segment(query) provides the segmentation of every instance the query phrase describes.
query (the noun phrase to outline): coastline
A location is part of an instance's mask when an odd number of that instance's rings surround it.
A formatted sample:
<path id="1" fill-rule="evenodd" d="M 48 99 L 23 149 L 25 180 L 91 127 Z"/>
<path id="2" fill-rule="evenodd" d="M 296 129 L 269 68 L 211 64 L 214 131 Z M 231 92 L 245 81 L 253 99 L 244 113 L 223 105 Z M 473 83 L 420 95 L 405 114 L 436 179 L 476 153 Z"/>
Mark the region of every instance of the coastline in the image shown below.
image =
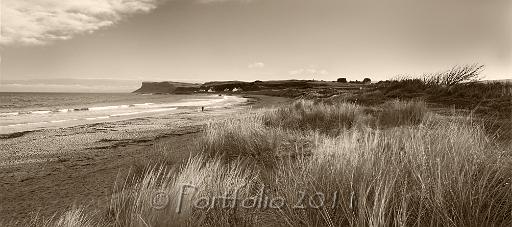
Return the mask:
<path id="1" fill-rule="evenodd" d="M 53 129 L 45 129 L 21 133 L 19 137 L 2 139 L 2 148 L 0 168 L 0 220 L 13 220 L 26 218 L 36 212 L 44 216 L 50 216 L 58 212 L 66 210 L 71 204 L 95 206 L 101 207 L 106 205 L 116 182 L 124 177 L 141 160 L 155 155 L 155 146 L 163 146 L 174 151 L 176 165 L 191 156 L 193 152 L 184 148 L 195 143 L 200 136 L 204 125 L 211 121 L 224 119 L 250 108 L 270 107 L 287 101 L 288 99 L 280 97 L 245 95 L 252 101 L 236 106 L 209 109 L 202 113 L 192 109 L 184 110 L 178 113 L 157 115 L 110 122 L 105 122 Z"/>
<path id="2" fill-rule="evenodd" d="M 16 95 L 10 94 L 13 100 L 23 98 L 27 99 L 21 103 L 9 102 L 5 105 L 2 105 L 0 116 L 1 121 L 0 126 L 0 139 L 16 137 L 20 133 L 30 131 L 36 131 L 42 129 L 53 129 L 107 122 L 108 121 L 118 121 L 151 116 L 155 115 L 179 113 L 187 110 L 203 108 L 219 108 L 233 105 L 244 102 L 248 99 L 237 96 L 226 95 L 222 96 L 212 95 L 167 95 L 147 96 L 142 99 L 140 95 L 128 94 L 115 94 L 118 96 L 106 97 L 102 97 L 101 94 L 61 94 L 59 93 L 36 98 L 35 96 L 26 97 L 23 95 Z M 12 109 L 11 105 L 18 105 L 19 108 Z M 75 95 L 71 98 L 67 98 L 67 95 Z M 81 100 L 85 103 L 78 104 Z M 20 105 L 27 105 L 22 108 Z M 97 103 L 92 103 L 94 99 Z M 50 101 L 46 100 L 47 97 Z"/>

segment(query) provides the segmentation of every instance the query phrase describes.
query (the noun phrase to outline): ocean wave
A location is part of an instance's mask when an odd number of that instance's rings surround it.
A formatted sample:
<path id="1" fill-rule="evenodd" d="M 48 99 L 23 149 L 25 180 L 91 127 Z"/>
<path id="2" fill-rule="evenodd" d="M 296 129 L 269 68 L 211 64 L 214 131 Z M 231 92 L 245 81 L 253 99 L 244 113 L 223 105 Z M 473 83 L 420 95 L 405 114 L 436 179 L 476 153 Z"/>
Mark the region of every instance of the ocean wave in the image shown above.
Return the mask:
<path id="1" fill-rule="evenodd" d="M 178 108 L 163 108 L 159 109 L 156 109 L 144 111 L 133 112 L 123 113 L 115 114 L 109 116 L 111 117 L 116 117 L 127 116 L 141 114 L 147 113 L 151 113 L 167 111 L 175 110 Z"/>
<path id="2" fill-rule="evenodd" d="M 54 112 L 65 113 L 69 112 L 78 111 L 87 111 L 90 109 L 86 107 L 82 108 L 78 108 L 68 109 L 60 109 L 56 111 L 51 111 Z"/>
<path id="3" fill-rule="evenodd" d="M 93 111 L 112 110 L 124 108 L 137 107 L 141 107 L 153 105 L 155 103 L 138 103 L 136 104 L 130 104 L 116 105 L 108 106 L 90 107 L 72 108 L 68 108 L 53 110 L 37 110 L 21 112 L 8 112 L 0 113 L 0 117 L 4 117 L 20 115 L 31 114 L 41 114 L 62 113 L 74 112 L 83 111 Z"/>
<path id="4" fill-rule="evenodd" d="M 69 121 L 67 120 L 53 120 L 49 122 L 53 123 L 57 123 Z"/>
<path id="5" fill-rule="evenodd" d="M 85 118 L 85 120 L 98 120 L 103 119 L 107 119 L 111 116 L 101 116 L 99 117 L 95 117 Z"/>
<path id="6" fill-rule="evenodd" d="M 45 110 L 39 110 L 35 111 L 31 111 L 28 113 L 33 114 L 47 114 L 52 112 L 53 111 Z"/>
<path id="7" fill-rule="evenodd" d="M 121 109 L 131 108 L 140 109 L 144 109 L 159 108 L 153 110 L 136 112 L 122 113 L 110 115 L 114 117 L 121 116 L 125 116 L 143 113 L 159 112 L 161 111 L 172 110 L 172 108 L 176 109 L 176 107 L 197 106 L 207 106 L 214 105 L 232 97 L 226 96 L 221 97 L 223 98 L 215 99 L 185 99 L 184 102 L 162 103 L 157 104 L 148 102 L 147 103 L 125 104 L 121 105 L 101 106 L 86 107 L 72 108 L 67 108 L 51 110 L 33 110 L 29 111 L 9 112 L 0 113 L 0 117 L 11 117 L 19 115 L 36 114 L 40 115 L 49 114 L 59 114 L 72 112 L 87 111 L 103 111 Z"/>
<path id="8" fill-rule="evenodd" d="M 131 104 L 131 106 L 147 106 L 155 104 L 153 103 L 144 103 L 140 104 Z"/>
<path id="9" fill-rule="evenodd" d="M 109 106 L 93 107 L 89 107 L 88 110 L 93 111 L 110 110 L 122 108 L 127 108 L 131 106 L 129 105 L 117 105 L 115 106 Z"/>
<path id="10" fill-rule="evenodd" d="M 21 114 L 18 112 L 8 112 L 6 113 L 0 113 L 0 116 L 3 116 L 1 117 L 6 116 L 13 116 Z"/>

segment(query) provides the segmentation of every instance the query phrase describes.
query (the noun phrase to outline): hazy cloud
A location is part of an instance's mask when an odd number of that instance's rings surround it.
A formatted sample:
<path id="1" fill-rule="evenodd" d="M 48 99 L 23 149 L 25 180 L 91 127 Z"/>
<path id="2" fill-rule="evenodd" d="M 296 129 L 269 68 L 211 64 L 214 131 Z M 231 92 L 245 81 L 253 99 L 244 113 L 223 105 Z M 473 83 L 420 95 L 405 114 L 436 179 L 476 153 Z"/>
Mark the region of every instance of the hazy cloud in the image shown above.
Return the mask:
<path id="1" fill-rule="evenodd" d="M 141 81 L 139 80 L 130 80 L 108 79 L 60 79 L 40 79 L 18 80 L 0 80 L 0 92 L 130 92 L 135 90 L 140 87 Z"/>
<path id="2" fill-rule="evenodd" d="M 262 62 L 255 62 L 250 64 L 249 63 L 248 68 L 261 68 L 265 67 L 265 64 Z"/>
<path id="3" fill-rule="evenodd" d="M 292 76 L 301 76 L 305 75 L 309 76 L 316 75 L 327 75 L 329 74 L 327 70 L 323 69 L 309 68 L 305 69 L 298 69 L 289 71 L 288 74 Z"/>
<path id="4" fill-rule="evenodd" d="M 150 11 L 155 8 L 159 0 L 80 0 L 76 1 L 60 0 L 3 0 L 2 4 L 1 33 L 0 44 L 6 45 L 13 44 L 24 44 L 33 45 L 44 44 L 56 40 L 64 40 L 72 38 L 76 34 L 90 33 L 102 28 L 110 26 L 118 22 L 126 16 L 136 13 L 142 13 Z"/>

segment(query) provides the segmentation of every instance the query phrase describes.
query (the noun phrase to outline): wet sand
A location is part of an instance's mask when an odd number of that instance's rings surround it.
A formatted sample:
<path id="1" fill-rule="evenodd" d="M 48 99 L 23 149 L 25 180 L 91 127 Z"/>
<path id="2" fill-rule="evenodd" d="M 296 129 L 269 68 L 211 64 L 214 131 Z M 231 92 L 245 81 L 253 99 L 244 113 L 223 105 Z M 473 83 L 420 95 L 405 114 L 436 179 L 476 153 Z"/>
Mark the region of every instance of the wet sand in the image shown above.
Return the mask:
<path id="1" fill-rule="evenodd" d="M 248 104 L 221 108 L 213 108 L 203 112 L 193 109 L 170 114 L 161 114 L 138 118 L 53 129 L 46 129 L 22 133 L 0 140 L 0 220 L 12 220 L 26 218 L 36 212 L 43 216 L 49 216 L 65 210 L 74 205 L 88 205 L 100 207 L 106 207 L 116 181 L 123 178 L 129 170 L 143 160 L 155 155 L 154 146 L 162 146 L 173 152 L 177 164 L 189 157 L 192 151 L 183 148 L 195 143 L 200 136 L 204 125 L 210 121 L 224 119 L 252 108 L 268 107 L 287 102 L 286 98 L 262 96 L 252 96 Z"/>

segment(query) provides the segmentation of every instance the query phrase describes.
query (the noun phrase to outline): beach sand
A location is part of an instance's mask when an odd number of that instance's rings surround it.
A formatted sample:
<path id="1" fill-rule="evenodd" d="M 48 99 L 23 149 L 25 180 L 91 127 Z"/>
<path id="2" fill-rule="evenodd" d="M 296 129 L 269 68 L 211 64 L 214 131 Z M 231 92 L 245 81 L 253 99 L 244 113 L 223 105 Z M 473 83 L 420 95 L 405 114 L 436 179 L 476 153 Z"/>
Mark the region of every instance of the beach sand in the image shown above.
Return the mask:
<path id="1" fill-rule="evenodd" d="M 195 153 L 186 148 L 197 141 L 205 124 L 211 121 L 224 119 L 239 113 L 245 112 L 252 108 L 270 107 L 289 101 L 285 97 L 249 96 L 249 102 L 242 105 L 208 109 L 204 112 L 195 109 L 183 110 L 170 114 L 162 114 L 125 120 L 96 123 L 62 128 L 46 129 L 16 134 L 0 140 L 0 220 L 15 220 L 29 217 L 37 213 L 43 217 L 47 217 L 76 205 L 106 207 L 116 182 L 123 182 L 130 170 L 144 159 L 154 156 L 158 149 L 153 149 L 156 145 L 172 152 L 177 165 Z"/>

